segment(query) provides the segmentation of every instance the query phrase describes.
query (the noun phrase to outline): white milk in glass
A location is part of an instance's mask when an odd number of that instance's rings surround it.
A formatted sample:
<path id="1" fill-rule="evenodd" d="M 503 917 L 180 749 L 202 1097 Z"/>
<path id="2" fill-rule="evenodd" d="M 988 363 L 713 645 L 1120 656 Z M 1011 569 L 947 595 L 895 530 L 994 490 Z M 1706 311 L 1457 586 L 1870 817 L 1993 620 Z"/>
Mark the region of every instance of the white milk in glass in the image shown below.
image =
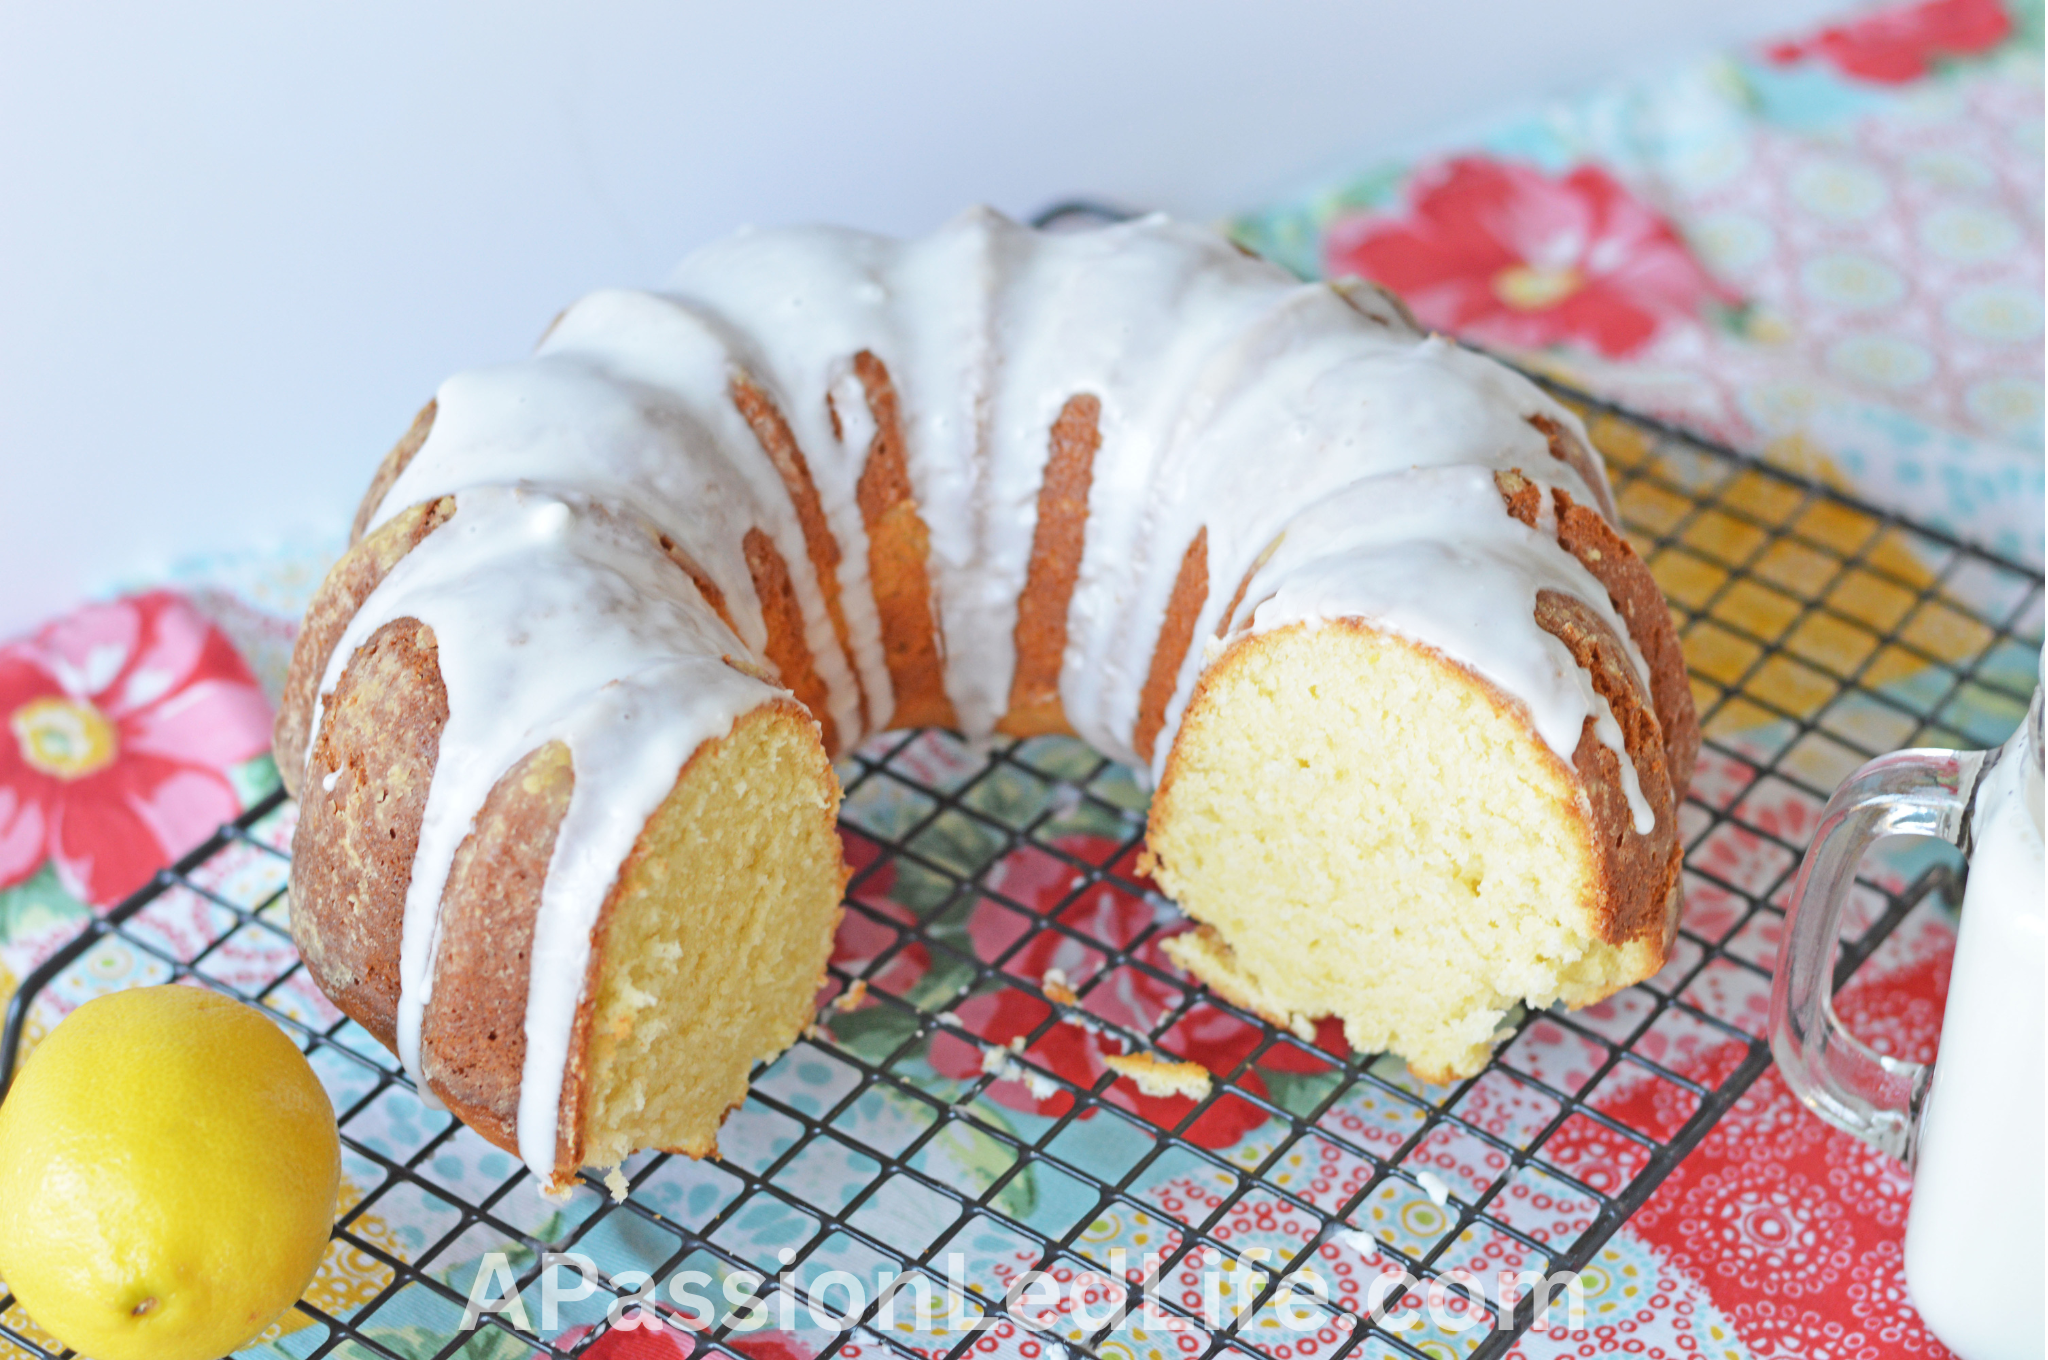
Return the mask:
<path id="1" fill-rule="evenodd" d="M 1972 852 L 1935 1073 L 1922 1120 L 1904 1254 L 1909 1296 L 1935 1334 L 1965 1360 L 2041 1357 L 2044 1352 L 2044 1167 L 2044 941 L 2043 796 L 2039 757 L 2023 748 L 2008 750 L 1989 772 L 1977 796 L 1972 823 Z M 2028 741 L 2025 725 L 2013 742 Z"/>

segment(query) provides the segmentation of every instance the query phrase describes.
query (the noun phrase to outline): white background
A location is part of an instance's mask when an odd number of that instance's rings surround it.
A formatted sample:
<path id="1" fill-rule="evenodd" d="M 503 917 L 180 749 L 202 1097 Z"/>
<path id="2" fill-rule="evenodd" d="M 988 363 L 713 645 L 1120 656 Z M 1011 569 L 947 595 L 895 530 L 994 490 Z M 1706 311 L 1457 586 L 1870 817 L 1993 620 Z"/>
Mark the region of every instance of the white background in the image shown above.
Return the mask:
<path id="1" fill-rule="evenodd" d="M 0 637 L 18 631 L 107 581 L 196 552 L 337 537 L 378 458 L 448 371 L 525 352 L 560 306 L 595 285 L 655 283 L 687 248 L 742 224 L 826 219 L 900 233 L 923 232 L 976 200 L 1020 215 L 1075 192 L 1211 219 L 1502 111 L 1811 22 L 1839 0 L 1418 0 L 1414 3 L 996 0 L 920 3 L 590 4 L 263 0 L 127 7 L 12 0 L 0 9 Z"/>

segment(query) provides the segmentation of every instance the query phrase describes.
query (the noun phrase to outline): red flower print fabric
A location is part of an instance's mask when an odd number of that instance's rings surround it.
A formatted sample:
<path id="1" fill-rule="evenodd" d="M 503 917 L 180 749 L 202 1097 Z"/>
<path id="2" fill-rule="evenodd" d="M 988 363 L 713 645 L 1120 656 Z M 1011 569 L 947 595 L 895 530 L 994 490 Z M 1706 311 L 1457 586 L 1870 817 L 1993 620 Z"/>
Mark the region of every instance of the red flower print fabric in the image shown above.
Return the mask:
<path id="1" fill-rule="evenodd" d="M 1363 275 L 1400 293 L 1423 323 L 1477 342 L 1524 350 L 1574 343 L 1609 357 L 1624 357 L 1648 345 L 1670 319 L 1695 317 L 1711 301 L 1726 300 L 1721 288 L 1702 268 L 1669 224 L 1599 166 L 1581 166 L 1558 178 L 1528 166 L 1470 155 L 1417 174 L 1405 217 L 1368 216 L 1334 223 L 1326 234 L 1326 273 Z"/>
<path id="2" fill-rule="evenodd" d="M 268 748 L 271 708 L 239 654 L 219 631 L 176 593 L 158 591 L 87 607 L 52 623 L 30 638 L 0 646 L 0 859 L 0 889 L 19 883 L 51 859 L 64 890 L 94 906 L 110 906 L 143 885 L 157 868 L 185 852 L 240 810 L 240 800 L 225 771 Z"/>
<path id="3" fill-rule="evenodd" d="M 637 1308 L 626 1313 L 621 1323 L 600 1334 L 580 1352 L 588 1360 L 688 1360 L 697 1346 L 692 1334 L 664 1322 L 659 1316 Z M 552 1341 L 555 1349 L 574 1349 L 596 1330 L 594 1325 L 581 1325 L 564 1331 Z M 748 1348 L 746 1339 L 738 1339 L 735 1346 L 756 1360 L 809 1360 L 805 1353 L 791 1349 L 791 1354 L 760 1353 Z M 543 1360 L 543 1352 L 533 1351 L 530 1360 Z"/>
<path id="4" fill-rule="evenodd" d="M 1998 0 L 1926 0 L 1920 3 L 1888 8 L 1824 30 L 1808 38 L 1774 45 L 1766 54 L 1776 63 L 1789 64 L 1811 58 L 1823 59 L 1845 76 L 1870 82 L 1895 85 L 1908 83 L 1930 74 L 1938 61 L 1984 53 L 2012 36 L 2012 21 Z"/>
<path id="5" fill-rule="evenodd" d="M 1145 971 L 1123 966 L 1098 979 L 1105 956 L 1065 934 L 1042 930 L 1006 962 L 1007 971 L 1038 983 L 1050 972 L 1085 992 L 1078 1016 L 1054 1026 L 1023 1053 L 1025 1059 L 1082 1088 L 1092 1087 L 1109 1069 L 1104 1058 L 1127 1051 L 1123 1039 L 1084 1022 L 1090 1016 L 1130 1032 L 1147 1033 L 1184 1000 L 1181 990 Z M 1259 1045 L 1260 1032 L 1215 1007 L 1197 1004 L 1160 1039 L 1162 1052 L 1199 1064 L 1216 1076 L 1229 1075 Z M 1092 940 L 1126 948 L 1159 919 L 1152 904 L 1113 883 L 1104 881 L 1058 912 L 1063 923 Z M 988 884 L 1011 900 L 1044 914 L 1056 909 L 1077 880 L 1073 867 L 1043 854 L 1024 853 L 997 867 Z M 962 1026 L 995 1045 L 1029 1034 L 1051 1014 L 1045 1002 L 1018 989 L 968 998 L 954 1009 Z M 1214 1104 L 1184 1135 L 1200 1146 L 1229 1148 L 1268 1117 L 1250 1102 L 1225 1099 Z M 1105 1100 L 1160 1127 L 1175 1128 L 1196 1104 L 1186 1096 L 1154 1097 L 1120 1080 L 1106 1089 Z M 933 1039 L 929 1060 L 940 1076 L 970 1081 L 983 1072 L 984 1052 L 956 1035 L 942 1032 Z M 988 1088 L 991 1100 L 1026 1113 L 1056 1117 L 1068 1111 L 1075 1098 L 1063 1088 L 1038 1096 L 1021 1080 L 1003 1080 Z M 996 957 L 1015 937 L 1014 912 L 985 901 L 968 921 L 968 933 L 982 957 Z M 1081 862 L 1105 863 L 1117 852 L 1117 843 L 1095 836 L 1069 836 L 1055 844 Z M 1315 1063 L 1282 1045 L 1267 1056 L 1267 1065 L 1282 1070 Z M 1243 1088 L 1265 1096 L 1265 1083 L 1256 1069 L 1238 1079 Z M 1167 967 L 1155 936 L 1138 952 L 1150 962 Z"/>

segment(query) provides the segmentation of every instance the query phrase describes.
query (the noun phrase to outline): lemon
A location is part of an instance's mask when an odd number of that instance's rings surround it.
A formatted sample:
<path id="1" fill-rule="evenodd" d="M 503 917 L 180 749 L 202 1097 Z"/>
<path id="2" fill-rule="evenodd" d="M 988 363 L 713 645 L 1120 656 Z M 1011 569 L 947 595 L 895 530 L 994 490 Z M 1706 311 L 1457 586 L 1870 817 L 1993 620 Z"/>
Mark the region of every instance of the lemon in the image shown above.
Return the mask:
<path id="1" fill-rule="evenodd" d="M 193 986 L 161 986 L 114 993 L 89 1002 L 60 1023 L 29 1057 L 0 1108 L 0 1276 L 39 1326 L 96 1360 L 215 1360 L 257 1336 L 304 1292 L 328 1244 L 339 1184 L 339 1144 L 331 1103 L 300 1050 L 277 1026 L 251 1007 Z"/>

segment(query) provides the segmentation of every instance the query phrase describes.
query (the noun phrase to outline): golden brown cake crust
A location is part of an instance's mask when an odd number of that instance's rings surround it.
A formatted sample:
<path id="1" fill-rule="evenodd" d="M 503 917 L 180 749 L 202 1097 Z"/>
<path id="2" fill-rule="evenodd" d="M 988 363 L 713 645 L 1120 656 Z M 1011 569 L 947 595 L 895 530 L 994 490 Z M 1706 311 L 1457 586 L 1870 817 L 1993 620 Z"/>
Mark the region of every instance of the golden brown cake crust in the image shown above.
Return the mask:
<path id="1" fill-rule="evenodd" d="M 815 669 L 806 639 L 802 615 L 786 565 L 770 536 L 757 527 L 746 532 L 743 545 L 767 632 L 765 655 L 776 666 L 780 683 L 794 693 L 817 719 L 827 753 L 839 754 L 838 732 L 827 703 L 827 689 Z"/>
<path id="2" fill-rule="evenodd" d="M 1235 591 L 1219 617 L 1214 635 L 1219 640 L 1229 634 L 1253 579 L 1277 550 L 1285 536 L 1272 541 L 1244 572 Z"/>
<path id="3" fill-rule="evenodd" d="M 1650 670 L 1652 701 L 1660 726 L 1668 773 L 1676 798 L 1683 800 L 1695 761 L 1701 736 L 1682 649 L 1663 595 L 1646 563 L 1597 510 L 1577 504 L 1565 490 L 1553 488 L 1558 543 L 1571 553 L 1607 591 L 1610 603 L 1622 618 Z M 1494 475 L 1508 513 L 1533 529 L 1542 511 L 1542 487 L 1514 468 Z"/>
<path id="4" fill-rule="evenodd" d="M 1590 906 L 1595 932 L 1603 941 L 1618 945 L 1665 936 L 1667 907 L 1680 862 L 1675 800 L 1667 771 L 1660 727 L 1629 656 L 1609 626 L 1583 601 L 1550 589 L 1538 593 L 1535 615 L 1538 625 L 1561 641 L 1592 680 L 1595 691 L 1607 701 L 1622 731 L 1626 753 L 1634 765 L 1642 795 L 1656 817 L 1649 834 L 1638 833 L 1623 790 L 1619 757 L 1595 736 L 1593 719 L 1586 719 L 1572 762 L 1586 806 L 1589 837 L 1600 859 L 1600 885 Z"/>
<path id="5" fill-rule="evenodd" d="M 1017 737 L 1071 732 L 1058 689 L 1068 634 L 1068 616 L 1083 553 L 1094 457 L 1100 449 L 1100 400 L 1090 393 L 1069 397 L 1051 428 L 1049 456 L 1040 489 L 1030 558 L 1013 636 L 1017 658 L 1006 712 L 997 730 Z"/>
<path id="6" fill-rule="evenodd" d="M 1151 761 L 1158 734 L 1164 725 L 1166 707 L 1171 700 L 1180 666 L 1192 643 L 1195 626 L 1207 598 L 1208 586 L 1206 525 L 1198 530 L 1186 551 L 1176 577 L 1150 663 L 1147 679 L 1142 691 L 1132 747 L 1143 760 Z"/>
<path id="7" fill-rule="evenodd" d="M 1542 489 L 1540 485 L 1527 479 L 1518 468 L 1495 472 L 1494 480 L 1509 514 L 1533 529 L 1542 510 Z"/>
<path id="8" fill-rule="evenodd" d="M 1527 422 L 1544 435 L 1552 458 L 1571 467 L 1588 487 L 1604 491 L 1607 485 L 1604 467 L 1596 452 L 1579 439 L 1562 423 L 1549 416 L 1538 413 L 1527 417 Z"/>
<path id="9" fill-rule="evenodd" d="M 370 521 L 392 486 L 412 460 L 429 436 L 437 414 L 437 400 L 430 400 L 419 412 L 408 430 L 382 460 L 352 522 L 349 540 L 351 546 L 361 540 L 368 529 Z"/>
<path id="10" fill-rule="evenodd" d="M 423 1071 L 433 1090 L 471 1127 L 497 1145 L 517 1155 L 517 1107 L 526 1049 L 524 1029 L 533 931 L 556 838 L 575 783 L 567 746 L 552 742 L 528 754 L 496 783 L 476 816 L 474 827 L 455 853 L 444 895 L 432 990 L 422 1018 L 421 1051 Z"/>
<path id="11" fill-rule="evenodd" d="M 943 649 L 929 578 L 929 533 L 912 492 L 897 392 L 884 363 L 865 349 L 854 356 L 853 369 L 863 386 L 875 431 L 857 487 L 857 501 L 868 537 L 870 582 L 878 617 L 884 656 L 894 693 L 894 711 L 886 726 L 959 726 L 956 713 L 944 686 Z"/>
<path id="12" fill-rule="evenodd" d="M 837 577 L 842 550 L 828 523 L 808 462 L 781 412 L 768 393 L 743 374 L 733 378 L 729 394 L 783 482 L 792 502 L 835 636 L 854 681 L 862 730 L 872 725 L 869 702 L 855 659 Z M 823 714 L 820 704 L 811 704 L 812 712 Z M 828 749 L 838 749 L 828 740 Z M 786 562 L 782 576 L 787 580 Z"/>
<path id="13" fill-rule="evenodd" d="M 410 508 L 385 523 L 366 540 L 355 543 L 329 573 L 317 591 L 297 635 L 273 731 L 273 755 L 287 792 L 297 797 L 321 681 L 333 650 L 363 603 L 405 553 L 455 514 L 454 497 L 443 498 Z"/>
<path id="14" fill-rule="evenodd" d="M 729 612 L 723 592 L 698 563 L 666 534 L 658 534 L 657 540 L 665 553 L 691 580 L 706 603 L 727 627 L 737 635 L 738 630 Z"/>
<path id="15" fill-rule="evenodd" d="M 310 756 L 293 846 L 290 920 L 294 939 L 315 980 L 334 1003 L 387 1047 L 395 1046 L 400 979 L 397 943 L 423 816 L 448 711 L 432 630 L 412 618 L 399 618 L 373 632 L 344 669 L 324 710 L 321 729 Z"/>
<path id="16" fill-rule="evenodd" d="M 1576 504 L 1563 489 L 1553 489 L 1559 540 L 1607 590 L 1614 609 L 1620 614 L 1650 669 L 1652 698 L 1661 728 L 1669 775 L 1676 796 L 1682 799 L 1687 789 L 1699 746 L 1700 731 L 1683 652 L 1664 597 L 1649 569 L 1626 540 L 1594 509 Z"/>

